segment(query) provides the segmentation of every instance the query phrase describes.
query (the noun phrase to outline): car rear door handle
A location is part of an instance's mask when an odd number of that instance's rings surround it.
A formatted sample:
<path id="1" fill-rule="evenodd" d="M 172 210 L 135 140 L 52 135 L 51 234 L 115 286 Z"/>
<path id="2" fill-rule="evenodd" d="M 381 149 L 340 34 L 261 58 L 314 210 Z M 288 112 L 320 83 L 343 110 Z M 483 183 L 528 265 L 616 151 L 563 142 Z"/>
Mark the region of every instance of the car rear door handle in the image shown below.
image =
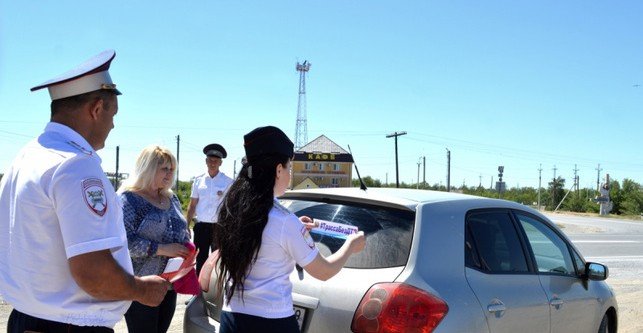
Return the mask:
<path id="1" fill-rule="evenodd" d="M 488 311 L 492 313 L 494 313 L 506 311 L 506 306 L 503 304 L 492 304 L 488 305 Z"/>
<path id="2" fill-rule="evenodd" d="M 498 318 L 502 316 L 506 310 L 506 306 L 503 302 L 496 298 L 494 298 L 489 304 L 487 308 L 489 312 L 494 314 Z"/>
<path id="3" fill-rule="evenodd" d="M 563 300 L 556 296 L 554 296 L 550 301 L 550 305 L 556 308 L 557 309 L 559 309 L 563 304 L 564 303 Z"/>

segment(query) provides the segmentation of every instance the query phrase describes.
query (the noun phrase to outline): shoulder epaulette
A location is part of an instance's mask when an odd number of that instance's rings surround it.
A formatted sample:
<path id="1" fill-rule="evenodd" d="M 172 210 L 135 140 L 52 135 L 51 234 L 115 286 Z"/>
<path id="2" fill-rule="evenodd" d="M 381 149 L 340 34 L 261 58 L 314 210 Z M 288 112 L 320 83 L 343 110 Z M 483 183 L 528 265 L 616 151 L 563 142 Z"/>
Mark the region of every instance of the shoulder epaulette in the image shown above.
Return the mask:
<path id="1" fill-rule="evenodd" d="M 67 145 L 68 144 L 84 154 L 87 155 L 91 156 L 93 153 L 93 152 L 83 147 L 79 144 L 73 141 L 67 141 Z"/>

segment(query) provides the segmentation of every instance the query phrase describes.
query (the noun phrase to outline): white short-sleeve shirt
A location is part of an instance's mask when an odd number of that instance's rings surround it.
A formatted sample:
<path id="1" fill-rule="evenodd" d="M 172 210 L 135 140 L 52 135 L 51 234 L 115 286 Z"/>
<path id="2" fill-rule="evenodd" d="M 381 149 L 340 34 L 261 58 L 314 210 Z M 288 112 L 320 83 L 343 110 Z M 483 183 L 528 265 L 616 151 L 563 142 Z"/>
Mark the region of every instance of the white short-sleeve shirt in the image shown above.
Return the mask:
<path id="1" fill-rule="evenodd" d="M 218 209 L 226 192 L 232 183 L 234 181 L 222 172 L 218 172 L 218 174 L 211 178 L 207 172 L 196 177 L 192 185 L 191 197 L 199 200 L 194 211 L 198 221 L 210 223 L 216 223 L 218 219 Z"/>
<path id="2" fill-rule="evenodd" d="M 268 221 L 263 231 L 261 246 L 256 259 L 244 283 L 243 302 L 241 298 L 241 293 L 236 290 L 229 304 L 224 296 L 223 311 L 242 313 L 268 318 L 284 318 L 293 315 L 292 284 L 289 278 L 296 264 L 304 267 L 313 261 L 317 255 L 318 251 L 311 236 L 298 218 L 275 200 L 275 204 L 269 213 Z"/>
<path id="3" fill-rule="evenodd" d="M 39 318 L 82 326 L 101 326 L 112 327 L 121 319 L 131 302 L 127 301 L 99 301 L 88 294 L 77 285 L 70 272 L 68 259 L 81 254 L 102 250 L 110 249 L 114 258 L 127 272 L 132 273 L 132 265 L 128 251 L 126 234 L 122 219 L 122 208 L 113 188 L 101 168 L 101 160 L 84 138 L 67 126 L 52 122 L 47 125 L 43 134 L 22 149 L 0 183 L 0 292 L 5 300 L 20 312 Z"/>

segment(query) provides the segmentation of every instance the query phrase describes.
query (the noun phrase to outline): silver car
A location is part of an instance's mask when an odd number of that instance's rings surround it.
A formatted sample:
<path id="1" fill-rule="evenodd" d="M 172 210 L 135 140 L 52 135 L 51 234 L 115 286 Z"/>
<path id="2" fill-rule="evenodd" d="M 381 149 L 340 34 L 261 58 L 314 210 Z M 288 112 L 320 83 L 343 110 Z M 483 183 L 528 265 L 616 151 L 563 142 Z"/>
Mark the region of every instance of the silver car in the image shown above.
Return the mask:
<path id="1" fill-rule="evenodd" d="M 366 234 L 367 244 L 365 250 L 351 257 L 339 274 L 325 282 L 317 280 L 299 268 L 291 276 L 295 309 L 302 332 L 521 332 L 616 332 L 618 311 L 614 293 L 604 280 L 608 277 L 608 268 L 602 264 L 587 262 L 564 234 L 550 221 L 536 210 L 513 202 L 451 193 L 417 190 L 373 188 L 364 191 L 357 188 L 335 188 L 290 191 L 280 198 L 282 203 L 297 215 L 306 215 L 333 225 L 344 225 L 348 229 L 356 227 Z M 220 300 L 211 291 L 192 299 L 185 313 L 184 332 L 217 332 Z M 325 256 L 337 250 L 343 242 L 343 237 L 323 232 L 311 232 L 317 246 Z"/>

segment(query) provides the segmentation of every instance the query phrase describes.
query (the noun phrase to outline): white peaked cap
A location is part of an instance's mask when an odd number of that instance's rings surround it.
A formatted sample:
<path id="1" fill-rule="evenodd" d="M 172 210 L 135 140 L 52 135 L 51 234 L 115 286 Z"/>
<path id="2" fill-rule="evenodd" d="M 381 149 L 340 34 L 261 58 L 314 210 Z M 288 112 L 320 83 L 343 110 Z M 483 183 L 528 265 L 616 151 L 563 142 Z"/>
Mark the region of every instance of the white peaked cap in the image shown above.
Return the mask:
<path id="1" fill-rule="evenodd" d="M 75 68 L 35 87 L 31 88 L 31 92 L 44 88 L 48 88 L 52 101 L 82 94 L 98 90 L 111 90 L 117 95 L 122 94 L 117 89 L 110 76 L 108 70 L 112 61 L 115 56 L 115 50 L 106 50 L 91 58 Z"/>

